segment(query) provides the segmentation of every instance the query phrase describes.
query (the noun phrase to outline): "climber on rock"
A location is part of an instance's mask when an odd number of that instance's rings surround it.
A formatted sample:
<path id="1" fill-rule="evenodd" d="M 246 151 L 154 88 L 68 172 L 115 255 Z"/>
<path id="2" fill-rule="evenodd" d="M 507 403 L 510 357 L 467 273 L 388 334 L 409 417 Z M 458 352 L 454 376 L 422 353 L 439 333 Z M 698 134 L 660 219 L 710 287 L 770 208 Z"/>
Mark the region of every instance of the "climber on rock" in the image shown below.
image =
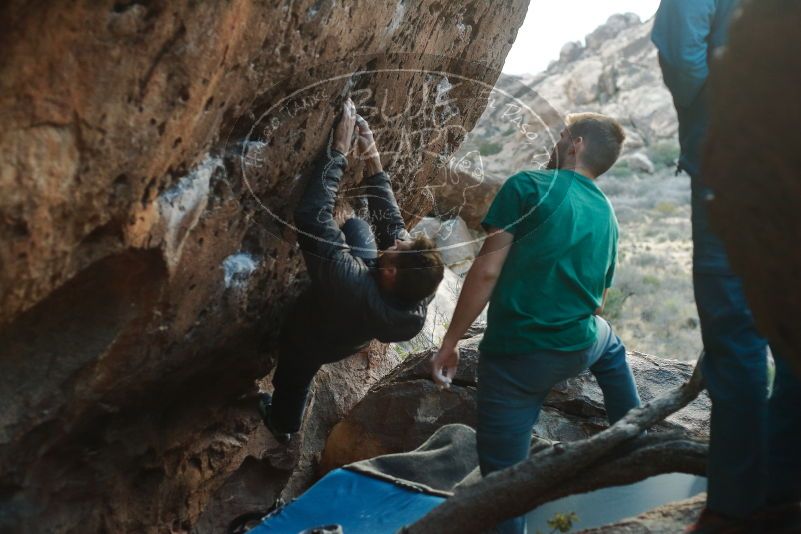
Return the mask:
<path id="1" fill-rule="evenodd" d="M 610 202 L 594 182 L 617 161 L 625 135 L 621 126 L 613 119 L 591 112 L 568 116 L 567 125 L 553 151 L 547 170 L 523 171 L 508 178 L 496 196 L 482 224 L 489 233 L 466 278 L 442 346 L 432 360 L 434 381 L 446 387 L 453 381 L 459 361 L 457 343 L 489 302 L 486 331 L 479 347 L 477 402 L 477 446 L 482 475 L 519 463 L 528 457 L 532 430 L 537 421 L 545 396 L 555 384 L 589 369 L 594 374 L 603 392 L 608 418 L 613 423 L 641 402 L 622 342 L 601 315 L 614 272 L 617 253 L 618 224 Z M 498 532 L 525 532 L 525 519 L 521 516 L 498 525 Z"/>
<path id="2" fill-rule="evenodd" d="M 387 174 L 383 170 L 378 150 L 367 122 L 357 114 L 353 103 L 349 98 L 343 106 L 341 118 L 331 133 L 328 145 L 312 166 L 305 190 L 294 213 L 294 220 L 300 245 L 312 284 L 292 306 L 281 329 L 278 364 L 273 379 L 274 392 L 272 396 L 261 394 L 260 407 L 265 425 L 280 444 L 289 442 L 291 435 L 300 429 L 311 382 L 322 365 L 341 360 L 363 349 L 374 339 L 384 342 L 406 341 L 418 334 L 424 326 L 427 307 L 444 275 L 444 263 L 432 240 L 426 237 L 411 238 L 407 232 Z M 341 226 L 335 220 L 334 210 L 341 179 L 348 164 L 348 154 L 363 160 L 365 178 L 361 184 L 359 197 L 366 200 L 368 217 L 372 223 L 357 217 L 348 218 Z M 356 136 L 355 152 L 351 154 L 354 132 Z"/>

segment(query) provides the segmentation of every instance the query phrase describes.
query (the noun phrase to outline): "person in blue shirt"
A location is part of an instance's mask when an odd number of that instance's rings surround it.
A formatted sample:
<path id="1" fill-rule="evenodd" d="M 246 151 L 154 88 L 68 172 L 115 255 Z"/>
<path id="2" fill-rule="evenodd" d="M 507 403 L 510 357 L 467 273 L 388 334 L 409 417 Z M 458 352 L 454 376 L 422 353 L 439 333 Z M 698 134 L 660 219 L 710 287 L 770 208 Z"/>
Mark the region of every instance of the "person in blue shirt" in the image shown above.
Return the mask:
<path id="1" fill-rule="evenodd" d="M 738 0 L 662 0 L 654 21 L 652 40 L 658 50 L 664 82 L 672 94 L 679 121 L 680 160 L 678 168 L 690 174 L 692 194 L 693 279 L 705 353 L 702 365 L 703 376 L 712 401 L 709 456 L 707 505 L 699 520 L 687 531 L 697 533 L 801 532 L 801 476 L 785 476 L 778 471 L 793 466 L 798 475 L 800 450 L 790 451 L 780 443 L 798 442 L 799 432 L 797 399 L 801 399 L 801 385 L 783 359 L 777 357 L 773 393 L 769 404 L 767 341 L 758 333 L 739 278 L 731 270 L 723 244 L 710 228 L 707 215 L 707 204 L 714 196 L 701 175 L 701 155 L 708 124 L 707 107 L 707 81 L 712 56 L 723 51 L 730 21 L 738 6 Z M 765 528 L 769 520 L 775 525 Z"/>

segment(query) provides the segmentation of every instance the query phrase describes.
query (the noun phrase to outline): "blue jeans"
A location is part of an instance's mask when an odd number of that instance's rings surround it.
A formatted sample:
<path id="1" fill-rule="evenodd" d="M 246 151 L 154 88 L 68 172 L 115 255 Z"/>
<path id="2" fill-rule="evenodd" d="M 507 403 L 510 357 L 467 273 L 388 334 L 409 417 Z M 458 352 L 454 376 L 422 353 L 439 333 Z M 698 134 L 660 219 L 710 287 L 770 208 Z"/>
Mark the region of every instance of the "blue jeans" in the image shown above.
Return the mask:
<path id="1" fill-rule="evenodd" d="M 706 201 L 710 193 L 697 177 L 692 177 L 693 268 L 694 288 L 706 357 L 701 368 L 712 403 L 708 468 L 708 507 L 715 512 L 737 518 L 746 518 L 766 504 L 783 504 L 801 499 L 801 414 L 801 383 L 777 354 L 774 393 L 768 400 L 767 355 L 767 341 L 758 333 L 739 278 L 731 271 L 723 244 L 712 231 L 707 218 Z"/>
<path id="2" fill-rule="evenodd" d="M 482 352 L 479 359 L 477 401 L 478 418 L 477 443 L 480 466 L 483 475 L 514 465 L 528 457 L 532 430 L 537 421 L 545 397 L 554 385 L 589 369 L 596 378 L 603 393 L 608 417 L 611 424 L 621 418 L 632 408 L 639 406 L 640 402 L 633 375 L 627 362 L 625 348 L 608 323 L 600 317 L 596 317 L 598 333 L 595 343 L 587 349 L 571 352 L 545 350 L 522 354 L 491 354 Z M 498 531 L 504 533 L 525 533 L 525 517 L 521 516 L 498 525 Z"/>

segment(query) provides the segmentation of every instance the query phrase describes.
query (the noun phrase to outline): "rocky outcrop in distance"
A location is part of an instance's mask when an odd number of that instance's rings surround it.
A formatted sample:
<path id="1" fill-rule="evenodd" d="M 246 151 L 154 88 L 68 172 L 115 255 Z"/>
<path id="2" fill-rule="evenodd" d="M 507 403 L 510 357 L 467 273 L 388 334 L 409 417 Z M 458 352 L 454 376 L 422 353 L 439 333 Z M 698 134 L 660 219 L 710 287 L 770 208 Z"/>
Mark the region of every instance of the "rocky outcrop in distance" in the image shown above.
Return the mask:
<path id="1" fill-rule="evenodd" d="M 486 100 L 473 85 L 493 85 L 526 11 L 526 1 L 449 3 L 426 0 L 394 2 L 264 1 L 31 3 L 13 0 L 0 6 L 0 111 L 5 121 L 0 136 L 0 400 L 0 528 L 57 532 L 218 532 L 215 515 L 234 514 L 236 505 L 271 502 L 288 480 L 295 494 L 307 484 L 327 431 L 394 362 L 379 345 L 320 374 L 296 473 L 274 467 L 261 457 L 269 444 L 247 394 L 272 368 L 276 334 L 286 305 L 303 285 L 302 264 L 288 224 L 303 167 L 324 146 L 340 100 L 349 93 L 373 125 L 408 223 L 427 213 L 431 200 L 425 186 L 482 113 Z"/>
<path id="2" fill-rule="evenodd" d="M 495 97 L 465 140 L 447 172 L 442 170 L 438 182 L 449 186 L 434 189 L 436 213 L 462 217 L 470 228 L 477 229 L 495 194 L 507 177 L 521 170 L 538 168 L 546 163 L 563 122 L 552 117 L 555 112 L 561 117 L 569 113 L 589 111 L 602 113 L 616 118 L 624 127 L 627 137 L 620 160 L 610 173 L 652 174 L 657 168 L 674 166 L 678 157 L 677 120 L 670 93 L 664 86 L 658 64 L 657 52 L 650 40 L 652 20 L 642 22 L 635 14 L 616 14 L 586 37 L 586 44 L 571 41 L 563 47 L 560 57 L 541 73 L 519 76 L 502 75 L 496 84 Z"/>

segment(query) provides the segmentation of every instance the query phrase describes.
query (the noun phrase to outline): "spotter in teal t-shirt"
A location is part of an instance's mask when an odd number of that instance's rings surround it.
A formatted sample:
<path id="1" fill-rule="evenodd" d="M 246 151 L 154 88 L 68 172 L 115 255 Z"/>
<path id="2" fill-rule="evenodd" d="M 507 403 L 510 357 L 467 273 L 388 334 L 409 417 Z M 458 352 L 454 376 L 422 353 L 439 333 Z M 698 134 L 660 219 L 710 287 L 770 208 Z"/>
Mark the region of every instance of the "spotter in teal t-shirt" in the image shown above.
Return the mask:
<path id="1" fill-rule="evenodd" d="M 591 179 L 569 170 L 563 170 L 524 171 L 510 177 L 498 192 L 482 224 L 487 228 L 496 227 L 513 234 L 514 240 L 490 299 L 486 331 L 479 349 L 491 353 L 516 354 L 545 349 L 574 352 L 588 347 L 596 340 L 596 328 L 593 314 L 602 302 L 604 290 L 612 284 L 617 254 L 618 225 L 611 203 Z"/>

